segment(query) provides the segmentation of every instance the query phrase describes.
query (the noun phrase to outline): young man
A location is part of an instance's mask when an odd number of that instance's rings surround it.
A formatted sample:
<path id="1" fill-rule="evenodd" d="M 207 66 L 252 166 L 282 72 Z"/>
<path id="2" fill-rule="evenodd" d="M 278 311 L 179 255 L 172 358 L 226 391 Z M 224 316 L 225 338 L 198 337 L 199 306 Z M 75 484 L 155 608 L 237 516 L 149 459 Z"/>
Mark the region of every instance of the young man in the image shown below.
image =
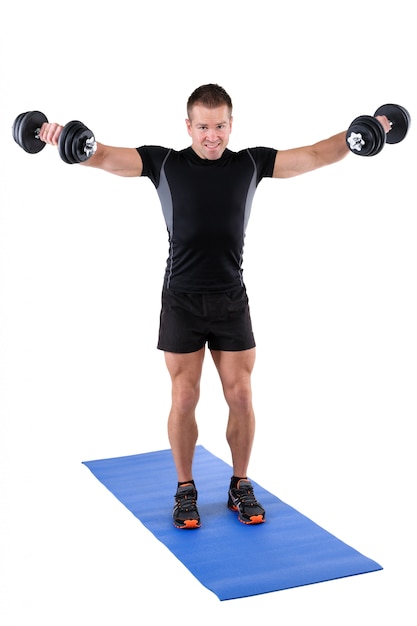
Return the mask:
<path id="1" fill-rule="evenodd" d="M 192 145 L 180 151 L 154 146 L 142 146 L 136 149 L 112 147 L 98 143 L 96 153 L 84 164 L 124 177 L 145 176 L 151 179 L 159 196 L 169 235 L 169 253 L 163 285 L 158 348 L 164 351 L 166 364 L 172 381 L 172 404 L 168 420 L 168 434 L 178 478 L 173 517 L 176 528 L 191 529 L 200 527 L 196 487 L 193 480 L 193 457 L 198 434 L 195 411 L 198 402 L 203 362 L 207 345 L 219 374 L 229 412 L 226 436 L 231 452 L 233 471 L 228 494 L 228 507 L 237 512 L 239 521 L 248 524 L 257 524 L 265 521 L 265 511 L 256 498 L 247 474 L 255 430 L 255 419 L 252 405 L 251 376 L 255 360 L 255 342 L 252 330 L 248 300 L 242 276 L 242 255 L 245 232 L 256 187 L 264 177 L 289 178 L 337 162 L 348 154 L 345 131 L 312 145 L 283 151 L 267 148 L 251 148 L 235 153 L 227 148 L 233 124 L 231 99 L 223 88 L 213 83 L 196 88 L 188 100 L 186 126 Z M 44 123 L 39 138 L 47 143 L 57 145 L 62 125 Z M 378 117 L 387 133 L 390 129 L 388 118 Z"/>

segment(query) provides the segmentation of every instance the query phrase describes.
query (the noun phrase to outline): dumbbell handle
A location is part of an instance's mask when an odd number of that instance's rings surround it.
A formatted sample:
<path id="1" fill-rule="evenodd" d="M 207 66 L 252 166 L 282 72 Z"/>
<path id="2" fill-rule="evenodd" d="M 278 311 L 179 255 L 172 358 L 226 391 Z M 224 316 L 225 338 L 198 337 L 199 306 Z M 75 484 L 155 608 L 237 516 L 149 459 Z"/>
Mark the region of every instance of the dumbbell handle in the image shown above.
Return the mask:
<path id="1" fill-rule="evenodd" d="M 87 135 L 83 137 L 83 143 L 77 147 L 85 157 L 81 160 L 88 160 L 92 156 L 93 156 L 97 149 L 97 144 L 93 133 L 84 126 Z M 72 158 L 67 156 L 65 145 L 66 140 L 65 135 L 73 129 L 75 124 L 81 127 L 83 126 L 81 122 L 76 121 L 72 121 L 61 127 L 61 131 L 58 138 L 58 146 L 61 157 L 64 161 L 68 162 L 68 157 L 72 163 L 73 162 Z M 63 141 L 60 139 L 62 134 Z"/>
<path id="2" fill-rule="evenodd" d="M 93 133 L 85 125 L 78 121 L 72 121 L 62 126 L 57 140 L 58 150 L 61 157 L 67 164 L 84 162 L 94 155 L 97 149 L 97 144 Z"/>

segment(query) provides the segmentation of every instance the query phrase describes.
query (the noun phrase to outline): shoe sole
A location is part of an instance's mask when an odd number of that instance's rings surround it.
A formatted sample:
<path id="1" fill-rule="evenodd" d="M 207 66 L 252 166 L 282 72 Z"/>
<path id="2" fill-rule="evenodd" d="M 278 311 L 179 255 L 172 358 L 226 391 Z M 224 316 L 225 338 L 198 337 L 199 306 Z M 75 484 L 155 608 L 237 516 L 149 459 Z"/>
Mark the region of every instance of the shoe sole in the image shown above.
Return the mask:
<path id="1" fill-rule="evenodd" d="M 185 529 L 187 530 L 200 528 L 201 524 L 196 520 L 185 520 L 183 524 L 184 525 L 179 525 L 174 522 L 174 526 L 178 529 Z"/>

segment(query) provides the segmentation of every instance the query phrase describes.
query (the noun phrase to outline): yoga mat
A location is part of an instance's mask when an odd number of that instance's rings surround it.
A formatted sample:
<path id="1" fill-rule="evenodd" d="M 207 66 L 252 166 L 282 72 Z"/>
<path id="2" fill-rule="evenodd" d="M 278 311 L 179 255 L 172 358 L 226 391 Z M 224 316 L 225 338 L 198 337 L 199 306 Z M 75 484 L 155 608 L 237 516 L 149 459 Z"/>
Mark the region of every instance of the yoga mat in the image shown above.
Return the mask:
<path id="1" fill-rule="evenodd" d="M 381 570 L 381 566 L 344 543 L 252 480 L 256 496 L 266 510 L 266 522 L 258 525 L 245 525 L 239 522 L 236 514 L 226 507 L 227 494 L 232 468 L 201 446 L 197 446 L 194 461 L 194 477 L 198 491 L 198 504 L 202 526 L 194 530 L 179 530 L 172 525 L 172 511 L 177 481 L 170 449 L 129 456 L 84 462 L 96 478 L 160 541 L 169 549 L 198 580 L 221 600 L 240 598 Z"/>

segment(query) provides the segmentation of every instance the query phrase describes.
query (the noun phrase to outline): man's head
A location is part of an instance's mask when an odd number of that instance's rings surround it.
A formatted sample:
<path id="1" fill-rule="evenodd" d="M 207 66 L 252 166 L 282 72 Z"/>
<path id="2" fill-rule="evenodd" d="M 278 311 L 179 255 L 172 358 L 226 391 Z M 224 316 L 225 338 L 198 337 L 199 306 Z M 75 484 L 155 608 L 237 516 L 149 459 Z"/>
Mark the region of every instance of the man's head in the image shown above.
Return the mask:
<path id="1" fill-rule="evenodd" d="M 232 102 L 230 97 L 224 89 L 215 83 L 199 86 L 190 96 L 187 103 L 188 118 L 186 120 L 187 129 L 192 141 L 192 148 L 201 158 L 213 160 L 220 158 L 227 146 L 232 126 Z"/>
<path id="2" fill-rule="evenodd" d="M 226 105 L 229 111 L 229 117 L 232 117 L 232 102 L 230 97 L 226 91 L 219 85 L 210 83 L 210 84 L 203 85 L 194 90 L 190 96 L 187 103 L 187 109 L 188 119 L 191 120 L 193 107 L 197 104 L 210 109 L 217 108 Z"/>

